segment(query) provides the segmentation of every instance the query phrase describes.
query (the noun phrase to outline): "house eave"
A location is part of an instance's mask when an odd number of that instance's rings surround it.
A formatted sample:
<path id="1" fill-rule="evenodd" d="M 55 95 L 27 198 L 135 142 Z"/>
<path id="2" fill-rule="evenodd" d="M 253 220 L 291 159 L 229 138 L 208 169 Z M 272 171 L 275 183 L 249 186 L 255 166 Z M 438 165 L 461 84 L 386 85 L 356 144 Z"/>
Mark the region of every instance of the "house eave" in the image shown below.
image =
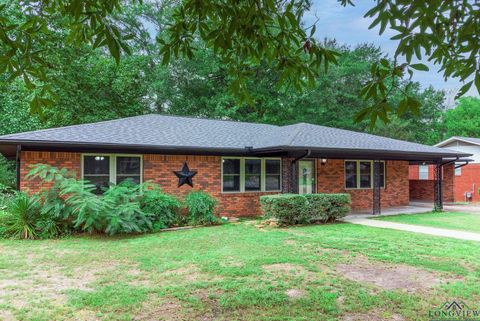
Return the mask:
<path id="1" fill-rule="evenodd" d="M 387 150 L 367 149 L 327 148 L 280 146 L 261 148 L 237 148 L 215 147 L 208 148 L 195 146 L 165 146 L 143 145 L 126 145 L 110 143 L 67 142 L 51 141 L 12 140 L 0 140 L 0 153 L 7 157 L 15 156 L 16 146 L 21 145 L 23 151 L 98 152 L 123 153 L 166 154 L 218 155 L 243 156 L 291 155 L 294 156 L 308 149 L 311 150 L 311 157 L 321 158 L 342 159 L 368 159 L 391 160 L 424 161 L 435 161 L 450 158 L 471 156 L 472 154 L 448 152 L 440 153 Z"/>

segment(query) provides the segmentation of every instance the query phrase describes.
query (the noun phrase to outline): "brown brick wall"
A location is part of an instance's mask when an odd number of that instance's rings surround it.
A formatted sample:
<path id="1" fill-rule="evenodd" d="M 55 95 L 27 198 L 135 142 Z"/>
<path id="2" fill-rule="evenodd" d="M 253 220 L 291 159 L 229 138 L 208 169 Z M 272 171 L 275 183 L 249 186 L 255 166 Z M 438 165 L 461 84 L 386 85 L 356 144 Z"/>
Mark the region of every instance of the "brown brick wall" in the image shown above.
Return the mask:
<path id="1" fill-rule="evenodd" d="M 344 184 L 344 160 L 332 160 L 330 158 L 324 166 L 317 159 L 317 193 L 349 193 L 351 196 L 353 210 L 360 210 L 371 209 L 373 204 L 373 189 L 345 189 Z M 391 207 L 408 205 L 409 201 L 408 162 L 404 161 L 386 161 L 386 187 L 381 190 L 381 201 L 382 207 Z"/>
<path id="2" fill-rule="evenodd" d="M 260 215 L 259 196 L 272 193 L 221 193 L 221 156 L 168 155 L 144 154 L 144 180 L 151 180 L 160 185 L 166 193 L 172 194 L 181 198 L 193 189 L 187 185 L 177 188 L 178 179 L 172 172 L 180 170 L 184 162 L 188 163 L 189 168 L 198 172 L 193 181 L 195 190 L 204 190 L 219 200 L 218 214 L 224 216 L 241 216 Z M 345 190 L 344 185 L 344 160 L 328 160 L 326 165 L 321 165 L 320 160 L 316 161 L 317 175 L 317 193 L 336 193 L 347 192 L 352 196 L 352 209 L 371 209 L 373 196 L 371 189 L 359 190 Z M 21 190 L 38 191 L 41 187 L 38 181 L 27 181 L 23 178 L 29 171 L 28 166 L 37 163 L 46 163 L 60 168 L 65 167 L 78 174 L 81 172 L 80 165 L 80 153 L 40 152 L 22 152 L 21 167 Z M 386 161 L 386 173 L 387 177 L 386 188 L 381 190 L 382 206 L 386 207 L 408 205 L 409 198 L 408 179 L 408 163 L 403 161 Z M 283 159 L 283 171 L 286 175 L 291 172 L 290 163 L 291 159 Z M 288 186 L 290 180 L 284 178 L 283 183 L 284 187 Z"/>
<path id="3" fill-rule="evenodd" d="M 411 165 L 409 171 L 409 182 L 410 198 L 411 200 L 428 201 L 434 201 L 434 177 L 435 165 L 429 165 L 429 180 L 418 180 L 418 165 Z M 455 202 L 455 184 L 456 184 L 454 164 L 449 164 L 444 166 L 443 167 L 442 176 L 443 182 L 442 181 L 443 202 Z"/>
<path id="4" fill-rule="evenodd" d="M 240 193 L 221 193 L 221 156 L 213 156 L 156 155 L 144 155 L 144 180 L 151 180 L 159 184 L 166 193 L 172 194 L 181 197 L 185 196 L 192 188 L 187 185 L 177 188 L 178 179 L 172 172 L 180 170 L 184 162 L 187 162 L 190 169 L 198 172 L 193 180 L 194 186 L 193 190 L 203 190 L 209 193 L 219 201 L 218 213 L 222 216 L 244 216 L 261 215 L 259 200 L 259 196 L 267 194 L 277 194 L 275 193 L 262 193 L 258 192 Z"/>
<path id="5" fill-rule="evenodd" d="M 424 180 L 412 179 L 409 181 L 410 199 L 413 201 L 429 201 L 434 202 L 434 180 Z"/>
<path id="6" fill-rule="evenodd" d="M 21 152 L 20 167 L 20 190 L 27 190 L 32 193 L 38 192 L 40 189 L 50 187 L 46 184 L 42 185 L 38 179 L 34 180 L 28 180 L 25 178 L 31 169 L 31 165 L 38 164 L 48 164 L 60 168 L 66 168 L 70 171 L 76 173 L 79 178 L 81 171 L 80 165 L 81 167 L 80 155 L 79 153 L 57 152 L 42 152 L 25 151 Z"/>

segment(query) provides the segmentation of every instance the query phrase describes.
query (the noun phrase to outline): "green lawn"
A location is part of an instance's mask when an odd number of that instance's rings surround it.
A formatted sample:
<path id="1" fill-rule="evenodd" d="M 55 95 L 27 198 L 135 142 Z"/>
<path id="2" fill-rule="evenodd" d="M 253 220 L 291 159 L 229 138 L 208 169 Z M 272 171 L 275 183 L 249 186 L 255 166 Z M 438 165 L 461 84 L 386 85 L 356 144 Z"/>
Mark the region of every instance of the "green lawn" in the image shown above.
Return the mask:
<path id="1" fill-rule="evenodd" d="M 428 311 L 449 300 L 457 299 L 475 308 L 480 300 L 480 257 L 478 253 L 479 243 L 348 224 L 338 224 L 280 229 L 260 229 L 246 222 L 213 227 L 122 238 L 88 237 L 73 237 L 68 239 L 39 241 L 0 241 L 0 319 L 41 320 L 341 320 L 427 320 Z"/>
<path id="2" fill-rule="evenodd" d="M 374 219 L 401 223 L 428 226 L 449 229 L 461 230 L 480 233 L 480 214 L 475 214 L 452 212 L 433 212 L 431 213 L 415 214 L 411 215 L 407 214 L 400 215 L 379 217 Z"/>

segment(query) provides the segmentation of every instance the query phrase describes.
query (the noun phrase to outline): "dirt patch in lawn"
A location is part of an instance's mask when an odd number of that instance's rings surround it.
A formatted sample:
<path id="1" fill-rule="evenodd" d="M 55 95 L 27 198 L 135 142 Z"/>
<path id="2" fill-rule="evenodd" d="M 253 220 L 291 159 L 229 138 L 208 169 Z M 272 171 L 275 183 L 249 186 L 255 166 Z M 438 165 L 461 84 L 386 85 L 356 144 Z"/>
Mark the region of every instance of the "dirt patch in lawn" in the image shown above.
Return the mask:
<path id="1" fill-rule="evenodd" d="M 306 272 L 306 270 L 303 266 L 295 264 L 285 263 L 276 263 L 278 264 L 263 265 L 262 267 L 266 272 L 273 273 L 289 274 L 293 275 L 302 274 Z"/>
<path id="2" fill-rule="evenodd" d="M 357 257 L 352 263 L 346 264 L 340 264 L 336 266 L 336 271 L 342 276 L 353 281 L 370 283 L 380 288 L 388 290 L 393 290 L 400 289 L 409 292 L 425 291 L 445 281 L 438 276 L 437 274 L 410 266 L 402 264 L 391 265 L 380 262 L 369 262 L 365 257 Z"/>
<path id="3" fill-rule="evenodd" d="M 181 277 L 182 280 L 189 282 L 195 282 L 214 281 L 218 281 L 224 279 L 220 276 L 216 275 L 211 275 L 208 273 L 202 272 L 199 267 L 193 264 L 191 264 L 186 266 L 171 270 L 166 271 L 161 275 L 168 278 L 172 278 Z"/>
<path id="4" fill-rule="evenodd" d="M 288 289 L 285 293 L 289 299 L 294 300 L 304 297 L 306 294 L 306 292 L 304 290 L 292 288 L 293 289 Z"/>
<path id="5" fill-rule="evenodd" d="M 150 299 L 143 303 L 141 308 L 137 315 L 133 317 L 133 320 L 138 321 L 162 320 L 167 321 L 174 321 L 187 320 L 186 316 L 183 314 L 182 307 L 180 300 L 172 297 L 164 298 L 161 300 L 151 295 Z"/>

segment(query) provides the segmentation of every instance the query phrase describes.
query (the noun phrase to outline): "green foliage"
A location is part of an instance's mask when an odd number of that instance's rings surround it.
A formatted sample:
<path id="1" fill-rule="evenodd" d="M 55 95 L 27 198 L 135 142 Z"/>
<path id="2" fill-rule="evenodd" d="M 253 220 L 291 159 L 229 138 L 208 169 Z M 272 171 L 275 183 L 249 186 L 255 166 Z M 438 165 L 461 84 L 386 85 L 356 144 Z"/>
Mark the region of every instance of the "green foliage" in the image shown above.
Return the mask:
<path id="1" fill-rule="evenodd" d="M 154 187 L 149 189 L 144 190 L 140 203 L 141 210 L 144 212 L 154 216 L 153 222 L 153 230 L 156 231 L 179 224 L 182 224 L 182 219 L 179 212 L 182 205 L 178 199 L 173 196 L 162 193 L 158 187 Z"/>
<path id="2" fill-rule="evenodd" d="M 273 217 L 279 220 L 279 224 L 291 225 L 308 223 L 309 210 L 308 207 L 308 201 L 304 195 L 296 194 L 279 194 L 275 195 L 269 195 L 261 196 L 260 199 L 261 206 L 265 217 Z"/>
<path id="3" fill-rule="evenodd" d="M 7 203 L 7 207 L 4 213 L 0 212 L 0 233 L 4 235 L 2 236 L 23 239 L 34 239 L 38 237 L 38 228 L 37 224 L 40 218 L 40 205 L 37 197 L 32 197 L 24 193 L 18 193 Z"/>
<path id="4" fill-rule="evenodd" d="M 103 208 L 100 212 L 105 214 L 106 225 L 103 231 L 110 235 L 125 233 L 142 233 L 152 231 L 153 227 L 153 221 L 155 217 L 154 214 L 142 212 L 140 200 L 144 186 L 132 183 L 127 180 L 106 190 L 101 199 L 103 204 Z"/>
<path id="5" fill-rule="evenodd" d="M 214 80 L 224 82 L 229 90 L 229 101 L 233 100 L 235 105 L 255 106 L 257 102 L 250 88 L 262 71 L 272 75 L 270 91 L 277 92 L 279 83 L 288 92 L 291 88 L 307 93 L 338 60 L 338 50 L 315 39 L 316 24 L 307 26 L 302 23 L 304 14 L 310 9 L 311 1 L 250 0 L 239 2 L 234 0 L 172 1 L 151 2 L 108 0 L 19 2 L 2 0 L 0 4 L 0 76 L 10 89 L 19 98 L 7 104 L 9 113 L 21 118 L 27 117 L 35 128 L 45 126 L 28 116 L 28 109 L 37 115 L 65 106 L 57 115 L 64 122 L 79 122 L 76 111 L 80 109 L 96 110 L 91 103 L 78 103 L 92 97 L 116 101 L 99 109 L 100 119 L 114 118 L 121 114 L 142 113 L 138 108 L 144 99 L 149 108 L 163 108 L 168 105 L 162 104 L 163 92 L 150 89 L 164 86 L 162 78 L 149 79 L 153 71 L 173 75 L 184 73 L 174 65 L 183 58 L 194 61 L 207 49 L 221 63 L 222 75 Z M 463 94 L 474 84 L 480 89 L 480 72 L 478 66 L 478 8 L 469 1 L 459 3 L 437 0 L 406 5 L 402 2 L 389 3 L 382 1 L 373 3 L 365 16 L 374 19 L 371 28 L 379 26 L 382 34 L 388 26 L 398 33 L 393 38 L 400 41 L 393 61 L 380 58 L 371 61 L 368 75 L 361 82 L 365 85 L 361 94 L 367 109 L 357 115 L 372 124 L 378 119 L 388 122 L 393 114 L 400 117 L 406 112 L 416 112 L 422 103 L 400 85 L 405 75 L 428 70 L 424 64 L 412 61 L 427 58 L 440 65 L 445 77 L 457 77 L 467 82 L 459 94 Z M 142 64 L 139 74 L 137 67 L 121 69 L 116 78 L 107 73 L 115 73 L 115 63 L 121 67 L 124 61 Z M 129 90 L 122 95 L 136 104 L 130 105 L 114 93 L 119 93 L 124 79 Z M 23 128 L 34 128 L 14 119 L 15 128 L 7 131 L 19 131 Z M 159 67 L 160 61 L 167 62 L 177 58 L 170 67 Z M 103 52 L 109 52 L 116 62 L 111 64 Z M 394 62 L 401 56 L 406 58 L 406 63 L 400 65 Z M 342 5 L 353 4 L 351 0 L 341 0 Z M 141 88 L 146 83 L 153 84 L 149 89 Z M 161 30 L 159 34 L 151 35 L 153 29 Z M 105 88 L 114 90 L 107 96 Z M 80 86 L 73 81 L 77 75 Z M 136 95 L 145 89 L 146 95 Z M 86 111 L 83 117 L 92 118 Z M 145 20 L 154 27 L 146 27 Z M 85 77 L 90 69 L 92 77 Z M 85 97 L 78 98 L 82 93 L 87 93 Z M 75 102 L 71 107 L 66 101 Z M 209 77 L 199 80 L 210 81 Z"/>
<path id="6" fill-rule="evenodd" d="M 468 97 L 460 99 L 456 108 L 447 111 L 445 115 L 445 138 L 453 136 L 478 137 L 480 136 L 480 98 Z"/>
<path id="7" fill-rule="evenodd" d="M 390 100 L 391 92 L 388 83 L 395 87 L 395 82 L 402 78 L 406 72 L 412 77 L 413 70 L 428 71 L 428 67 L 421 63 L 411 63 L 415 60 L 421 60 L 425 58 L 439 65 L 445 79 L 456 77 L 466 82 L 457 94 L 457 98 L 464 95 L 474 83 L 480 94 L 480 70 L 478 63 L 480 49 L 478 21 L 480 17 L 480 11 L 477 3 L 469 1 L 456 2 L 439 0 L 425 2 L 415 2 L 411 3 L 378 1 L 364 16 L 373 19 L 370 29 L 380 26 L 380 34 L 384 33 L 387 26 L 398 33 L 390 39 L 398 41 L 398 45 L 394 57 L 396 62 L 399 57 L 405 58 L 406 62 L 400 65 L 390 63 L 383 59 L 378 63 L 372 65 L 371 74 L 371 79 L 362 90 L 361 94 L 366 100 L 370 100 L 374 103 L 357 117 L 370 117 L 373 124 L 378 117 L 387 122 L 389 113 L 395 112 L 400 116 L 407 110 L 416 112 L 421 104 L 405 92 L 403 99 L 396 105 Z M 353 4 L 351 0 L 341 0 L 342 5 Z"/>
<path id="8" fill-rule="evenodd" d="M 218 218 L 214 215 L 214 211 L 217 204 L 217 202 L 212 196 L 207 193 L 203 191 L 191 191 L 185 196 L 184 203 L 188 210 L 188 220 L 189 224 L 196 225 L 206 225 L 215 224 L 219 222 Z"/>
<path id="9" fill-rule="evenodd" d="M 279 223 L 284 225 L 305 224 L 333 222 L 346 215 L 350 210 L 350 194 L 278 194 L 276 195 L 266 195 L 260 197 L 261 207 L 265 217 L 273 217 L 278 219 Z"/>
<path id="10" fill-rule="evenodd" d="M 74 174 L 70 173 L 65 169 L 58 169 L 49 165 L 39 164 L 33 167 L 27 177 L 31 179 L 37 178 L 47 183 L 53 183 L 52 187 L 42 192 L 40 197 L 42 204 L 41 214 L 50 219 L 42 221 L 44 228 L 49 230 L 50 235 L 75 231 L 96 232 L 105 233 L 111 235 L 127 233 L 142 233 L 159 230 L 181 222 L 178 211 L 181 205 L 177 199 L 162 193 L 157 185 L 147 182 L 139 185 L 127 180 L 106 190 L 102 196 L 95 195 L 96 186 L 88 182 L 76 179 Z"/>
<path id="11" fill-rule="evenodd" d="M 2 191 L 2 189 L 11 188 L 15 188 L 16 182 L 15 164 L 13 161 L 9 161 L 6 159 L 1 155 L 0 156 L 0 194 Z"/>
<path id="12" fill-rule="evenodd" d="M 351 211 L 350 205 L 351 201 L 349 194 L 342 193 L 344 194 L 306 194 L 305 197 L 308 202 L 308 208 L 309 212 L 308 217 L 309 222 L 322 222 L 324 223 L 329 222 L 333 222 L 345 216 Z"/>

